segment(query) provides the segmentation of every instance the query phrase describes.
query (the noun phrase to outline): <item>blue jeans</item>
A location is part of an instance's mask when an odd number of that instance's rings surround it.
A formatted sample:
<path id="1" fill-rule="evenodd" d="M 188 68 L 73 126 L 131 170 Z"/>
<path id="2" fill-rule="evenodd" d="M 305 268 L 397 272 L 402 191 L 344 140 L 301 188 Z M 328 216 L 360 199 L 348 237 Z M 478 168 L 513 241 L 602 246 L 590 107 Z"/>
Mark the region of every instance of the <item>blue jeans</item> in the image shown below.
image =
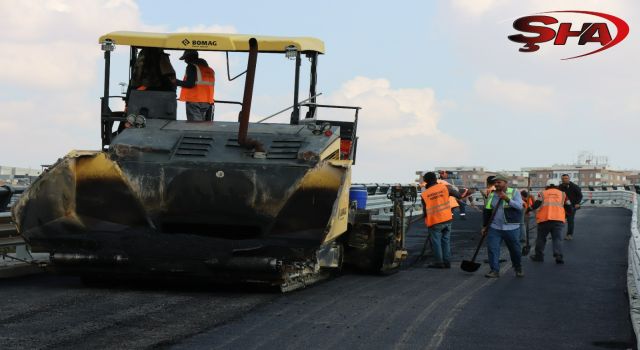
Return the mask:
<path id="1" fill-rule="evenodd" d="M 513 267 L 517 270 L 521 268 L 521 246 L 519 240 L 520 228 L 512 230 L 500 230 L 490 227 L 489 228 L 487 238 L 487 245 L 489 262 L 491 270 L 498 272 L 500 269 L 499 265 L 500 249 L 500 245 L 503 240 L 508 248 Z"/>
<path id="2" fill-rule="evenodd" d="M 428 232 L 432 245 L 433 252 L 437 263 L 450 262 L 450 258 L 451 254 L 450 245 L 451 221 L 447 222 L 434 225 L 428 228 Z"/>

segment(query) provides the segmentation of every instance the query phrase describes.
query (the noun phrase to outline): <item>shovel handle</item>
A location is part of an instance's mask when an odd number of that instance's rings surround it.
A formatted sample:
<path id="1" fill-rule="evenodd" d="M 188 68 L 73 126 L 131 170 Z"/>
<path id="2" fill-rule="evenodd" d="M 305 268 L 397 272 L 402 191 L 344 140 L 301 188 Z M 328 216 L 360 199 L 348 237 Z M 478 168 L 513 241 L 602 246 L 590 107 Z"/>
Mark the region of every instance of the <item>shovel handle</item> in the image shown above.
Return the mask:
<path id="1" fill-rule="evenodd" d="M 482 235 L 480 240 L 477 246 L 473 256 L 471 260 L 471 262 L 475 262 L 477 256 L 484 240 L 485 239 L 485 235 Z"/>
<path id="2" fill-rule="evenodd" d="M 493 209 L 487 228 L 488 229 L 492 222 L 495 217 L 497 210 L 501 206 L 502 202 L 502 198 L 499 198 L 498 201 Z M 475 262 L 478 253 L 486 235 L 482 235 L 482 236 L 477 246 L 474 254 L 471 260 L 473 262 Z"/>

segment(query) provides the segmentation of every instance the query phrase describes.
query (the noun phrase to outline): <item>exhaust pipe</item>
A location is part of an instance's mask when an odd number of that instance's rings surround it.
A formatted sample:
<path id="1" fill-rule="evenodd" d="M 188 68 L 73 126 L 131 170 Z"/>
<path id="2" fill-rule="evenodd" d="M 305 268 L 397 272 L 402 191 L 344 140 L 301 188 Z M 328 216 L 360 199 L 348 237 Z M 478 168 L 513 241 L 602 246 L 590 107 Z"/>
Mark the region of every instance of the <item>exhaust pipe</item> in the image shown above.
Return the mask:
<path id="1" fill-rule="evenodd" d="M 262 144 L 256 140 L 254 140 L 247 138 L 247 134 L 251 107 L 257 60 L 258 46 L 257 40 L 254 38 L 249 39 L 249 52 L 243 99 L 242 108 L 239 114 L 239 118 L 238 143 L 242 146 L 248 148 L 254 148 L 256 152 L 264 152 L 264 148 Z"/>

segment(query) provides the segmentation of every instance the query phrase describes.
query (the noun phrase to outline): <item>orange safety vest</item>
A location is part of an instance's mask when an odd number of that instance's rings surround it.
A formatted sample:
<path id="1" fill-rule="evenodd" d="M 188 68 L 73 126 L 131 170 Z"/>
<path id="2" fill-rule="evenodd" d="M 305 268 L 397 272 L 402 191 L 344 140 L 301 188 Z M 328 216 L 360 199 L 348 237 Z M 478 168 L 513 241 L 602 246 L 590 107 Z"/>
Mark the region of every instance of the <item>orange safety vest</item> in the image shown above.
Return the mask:
<path id="1" fill-rule="evenodd" d="M 434 225 L 452 220 L 453 216 L 452 217 L 451 208 L 449 202 L 449 192 L 446 184 L 439 183 L 428 188 L 422 192 L 421 196 L 425 204 L 426 216 L 425 223 L 428 228 Z"/>
<path id="2" fill-rule="evenodd" d="M 555 188 L 551 188 L 543 191 L 541 194 L 541 199 L 542 203 L 536 215 L 536 222 L 539 223 L 547 221 L 558 221 L 565 222 L 565 213 L 564 204 L 566 200 L 566 194 L 563 192 Z"/>
<path id="3" fill-rule="evenodd" d="M 449 202 L 451 209 L 458 207 L 459 207 L 459 204 L 456 198 L 452 196 L 449 197 Z"/>
<path id="4" fill-rule="evenodd" d="M 526 200 L 523 201 L 524 207 L 524 209 L 527 209 L 532 207 L 534 203 L 531 195 L 529 195 Z"/>
<path id="5" fill-rule="evenodd" d="M 197 75 L 195 86 L 191 88 L 182 87 L 181 90 L 179 100 L 186 102 L 203 102 L 213 104 L 214 102 L 215 74 L 214 70 L 208 66 L 195 64 Z M 182 79 L 186 80 L 186 76 Z"/>

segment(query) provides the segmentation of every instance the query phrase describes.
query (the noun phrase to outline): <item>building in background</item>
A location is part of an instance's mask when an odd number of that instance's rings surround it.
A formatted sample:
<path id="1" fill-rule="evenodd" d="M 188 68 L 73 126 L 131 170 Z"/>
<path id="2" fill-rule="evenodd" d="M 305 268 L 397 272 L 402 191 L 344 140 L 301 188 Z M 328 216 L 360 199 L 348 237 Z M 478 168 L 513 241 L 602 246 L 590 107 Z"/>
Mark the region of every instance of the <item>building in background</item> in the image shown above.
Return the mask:
<path id="1" fill-rule="evenodd" d="M 636 170 L 631 170 L 627 171 L 627 181 L 631 184 L 636 185 L 640 185 L 640 172 Z"/>
<path id="2" fill-rule="evenodd" d="M 618 186 L 632 184 L 627 177 L 630 173 L 629 171 L 617 170 L 609 169 L 604 166 L 590 165 L 555 165 L 551 167 L 524 168 L 529 172 L 532 187 L 544 187 L 548 179 L 560 179 L 562 174 L 569 174 L 571 181 L 582 187 L 595 186 Z"/>
<path id="3" fill-rule="evenodd" d="M 436 173 L 440 171 L 446 171 L 448 175 L 448 181 L 454 185 L 459 187 L 474 188 L 474 187 L 481 188 L 485 188 L 485 181 L 487 176 L 497 174 L 494 172 L 487 172 L 483 167 L 477 166 L 463 166 L 459 167 L 437 167 L 431 170 L 416 171 L 417 177 L 416 182 L 421 182 L 425 172 L 430 171 L 435 171 Z"/>
<path id="4" fill-rule="evenodd" d="M 457 186 L 471 188 L 484 188 L 486 177 L 500 173 L 506 175 L 509 179 L 511 185 L 518 188 L 537 187 L 544 187 L 549 179 L 556 179 L 560 181 L 561 174 L 568 174 L 573 182 L 582 187 L 617 186 L 640 184 L 640 170 L 618 170 L 610 169 L 608 165 L 608 158 L 603 156 L 596 156 L 587 152 L 583 152 L 578 156 L 576 164 L 556 165 L 545 167 L 527 167 L 517 171 L 508 170 L 490 171 L 480 166 L 436 167 L 432 170 L 416 171 L 417 182 L 422 181 L 422 175 L 427 171 L 446 171 L 449 175 L 449 182 Z"/>
<path id="5" fill-rule="evenodd" d="M 23 168 L 4 166 L 0 165 L 0 185 L 7 185 L 28 186 L 33 181 L 42 173 L 42 169 Z"/>
<path id="6" fill-rule="evenodd" d="M 634 172 L 625 170 L 614 170 L 609 168 L 608 162 L 608 158 L 604 156 L 595 156 L 591 153 L 587 152 L 583 152 L 579 155 L 576 163 L 567 165 L 554 165 L 550 167 L 542 167 L 522 168 L 529 172 L 531 184 L 532 187 L 543 187 L 549 179 L 558 179 L 564 174 L 568 174 L 572 182 L 582 187 L 595 186 L 615 186 L 628 185 L 633 183 L 627 178 Z"/>

